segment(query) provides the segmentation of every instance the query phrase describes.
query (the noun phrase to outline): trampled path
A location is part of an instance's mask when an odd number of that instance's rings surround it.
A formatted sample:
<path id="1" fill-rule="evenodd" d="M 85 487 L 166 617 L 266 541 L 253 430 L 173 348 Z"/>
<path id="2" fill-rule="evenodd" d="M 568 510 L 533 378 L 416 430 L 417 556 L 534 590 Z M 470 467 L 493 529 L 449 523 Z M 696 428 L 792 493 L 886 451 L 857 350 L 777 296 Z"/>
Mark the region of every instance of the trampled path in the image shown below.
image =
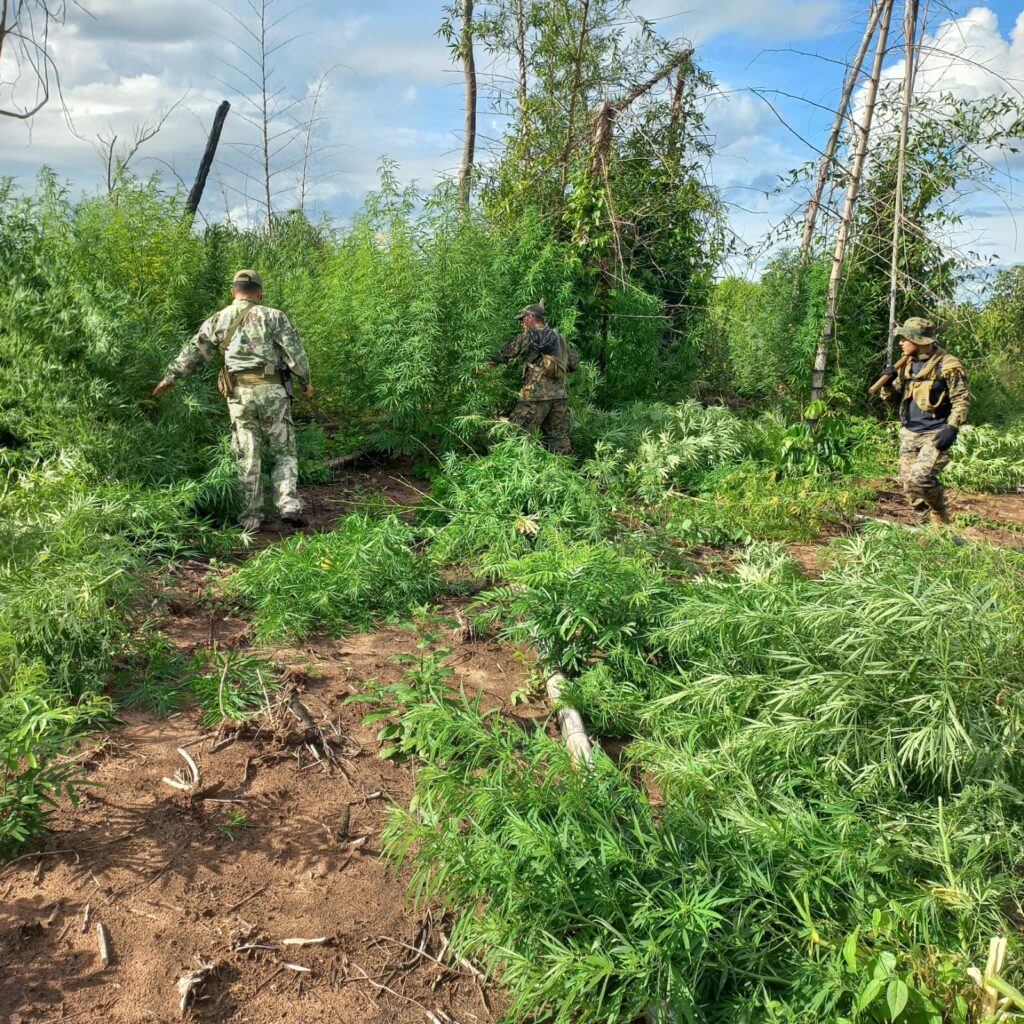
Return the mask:
<path id="1" fill-rule="evenodd" d="M 180 1019 L 178 981 L 190 971 L 211 965 L 190 1012 L 196 1020 L 277 1024 L 282 1021 L 375 1024 L 387 1022 L 488 1022 L 500 1018 L 503 998 L 467 965 L 450 963 L 445 954 L 447 921 L 407 901 L 408 876 L 379 857 L 387 807 L 408 805 L 414 770 L 377 757 L 376 728 L 362 725 L 365 706 L 344 703 L 366 681 L 395 682 L 405 669 L 393 656 L 414 653 L 417 636 L 397 627 L 341 640 L 313 638 L 297 648 L 251 648 L 247 623 L 202 596 L 209 567 L 190 563 L 171 570 L 162 581 L 162 628 L 180 650 L 244 649 L 290 669 L 309 713 L 340 739 L 341 766 L 327 770 L 289 729 L 287 715 L 265 720 L 216 745 L 194 711 L 167 719 L 134 711 L 97 746 L 81 752 L 96 788 L 84 793 L 78 810 L 63 806 L 42 849 L 0 869 L 0 1018 L 18 1024 L 56 1021 L 161 1023 Z M 513 707 L 509 695 L 529 684 L 531 658 L 507 644 L 466 637 L 440 624 L 435 645 L 452 647 L 453 682 L 516 717 L 544 716 L 543 706 Z M 333 484 L 306 490 L 315 528 L 328 528 L 336 518 L 382 492 L 399 506 L 415 502 L 421 485 L 393 469 L 351 471 Z M 1024 524 L 1024 496 L 954 496 L 953 513 L 1018 527 Z M 979 524 L 962 530 L 970 539 L 1024 546 L 1024 533 Z M 201 780 L 186 792 L 163 782 L 186 767 L 179 746 L 195 760 Z M 899 497 L 882 493 L 879 517 L 907 520 Z M 817 545 L 798 545 L 793 552 L 811 573 L 820 569 Z M 110 964 L 105 966 L 99 952 L 100 924 L 109 938 Z M 269 529 L 259 543 L 273 543 L 280 535 Z M 230 825 L 232 813 L 244 815 L 244 827 Z M 325 941 L 285 945 L 284 939 Z"/>

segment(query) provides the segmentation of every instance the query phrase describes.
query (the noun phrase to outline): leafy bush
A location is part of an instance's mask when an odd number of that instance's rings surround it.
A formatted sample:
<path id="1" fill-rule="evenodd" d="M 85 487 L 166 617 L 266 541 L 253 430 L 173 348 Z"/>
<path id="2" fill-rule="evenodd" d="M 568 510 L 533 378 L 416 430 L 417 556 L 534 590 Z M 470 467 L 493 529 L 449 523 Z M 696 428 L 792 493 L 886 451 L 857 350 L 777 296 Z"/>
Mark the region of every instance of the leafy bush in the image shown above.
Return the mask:
<path id="1" fill-rule="evenodd" d="M 331 482 L 332 472 L 327 464 L 328 448 L 328 439 L 323 427 L 316 423 L 312 423 L 297 433 L 297 445 L 299 476 L 299 484 L 322 484 Z"/>
<path id="2" fill-rule="evenodd" d="M 719 545 L 741 542 L 751 539 L 804 541 L 814 539 L 830 526 L 849 525 L 858 511 L 870 504 L 873 490 L 848 479 L 833 483 L 817 478 L 785 477 L 774 481 L 759 463 L 745 463 L 708 474 L 701 482 L 698 494 L 676 495 L 666 505 L 666 533 L 684 542 Z"/>
<path id="3" fill-rule="evenodd" d="M 500 970 L 512 997 L 511 1020 L 605 1022 L 652 1014 L 657 1019 L 840 1021 L 968 1022 L 967 968 L 1022 909 L 1019 889 L 1024 708 L 1021 672 L 1024 562 L 1017 552 L 961 547 L 896 528 L 871 528 L 864 536 L 834 543 L 821 579 L 806 579 L 780 548 L 755 544 L 731 575 L 668 583 L 655 566 L 603 542 L 560 541 L 500 565 L 507 584 L 482 599 L 500 605 L 510 631 L 584 671 L 568 695 L 599 728 L 634 737 L 624 753 L 647 792 L 598 753 L 593 770 L 574 770 L 560 745 L 446 696 L 441 685 L 403 689 L 401 739 L 422 762 L 411 812 L 395 811 L 386 839 L 392 855 L 412 860 L 416 894 L 442 899 L 462 915 L 453 937 L 456 948 Z"/>
<path id="4" fill-rule="evenodd" d="M 993 427 L 967 425 L 959 433 L 956 445 L 950 452 L 953 460 L 943 475 L 947 484 L 961 489 L 997 493 L 1011 493 L 1024 487 L 1024 428 L 1001 430 Z"/>
<path id="5" fill-rule="evenodd" d="M 0 861 L 13 855 L 28 842 L 45 830 L 47 819 L 64 793 L 76 804 L 76 787 L 82 783 L 82 768 L 72 760 L 59 760 L 85 731 L 110 716 L 110 701 L 93 695 L 70 704 L 60 699 L 60 691 L 49 679 L 44 665 L 38 661 L 28 661 L 18 654 L 13 638 L 8 635 L 0 635 L 0 671 L 3 677 L 0 696 Z"/>
<path id="6" fill-rule="evenodd" d="M 490 617 L 507 616 L 506 635 L 534 643 L 557 667 L 576 670 L 600 653 L 636 640 L 638 634 L 649 635 L 650 623 L 661 607 L 667 588 L 659 569 L 647 558 L 623 555 L 610 543 L 569 542 L 559 539 L 546 549 L 509 561 L 486 560 L 485 568 L 489 575 L 502 578 L 506 584 L 481 596 L 479 604 L 492 605 Z"/>
<path id="7" fill-rule="evenodd" d="M 625 411 L 597 416 L 589 428 L 598 435 L 593 442 L 593 458 L 584 465 L 584 472 L 605 486 L 617 486 L 647 501 L 657 501 L 668 489 L 688 487 L 710 468 L 740 461 L 747 452 L 750 430 L 738 417 L 721 407 L 707 407 L 691 400 L 675 406 L 648 404 L 629 407 Z"/>
<path id="8" fill-rule="evenodd" d="M 517 431 L 512 436 L 495 444 L 487 456 L 471 459 L 452 451 L 442 461 L 443 474 L 436 479 L 431 496 L 421 507 L 423 522 L 431 528 L 431 556 L 437 564 L 477 560 L 486 553 L 495 564 L 551 542 L 564 531 L 568 536 L 596 539 L 616 530 L 609 504 L 578 474 L 568 459 L 550 452 Z"/>
<path id="9" fill-rule="evenodd" d="M 200 709 L 204 726 L 215 726 L 223 720 L 241 721 L 251 717 L 266 706 L 272 694 L 280 690 L 280 683 L 272 665 L 258 656 L 241 652 L 204 650 L 186 658 L 162 635 L 155 633 L 145 642 L 137 640 L 135 656 L 117 673 L 118 699 L 121 704 L 141 706 L 160 715 L 176 714 L 191 703 Z"/>
<path id="10" fill-rule="evenodd" d="M 365 628 L 377 617 L 402 614 L 427 600 L 438 588 L 438 579 L 426 558 L 416 550 L 416 531 L 393 515 L 379 520 L 364 514 L 352 514 L 341 520 L 332 532 L 293 536 L 279 545 L 265 549 L 236 571 L 226 582 L 226 593 L 246 599 L 252 604 L 257 638 L 262 642 L 276 642 L 303 637 L 316 628 L 333 635 L 343 635 L 351 629 Z"/>

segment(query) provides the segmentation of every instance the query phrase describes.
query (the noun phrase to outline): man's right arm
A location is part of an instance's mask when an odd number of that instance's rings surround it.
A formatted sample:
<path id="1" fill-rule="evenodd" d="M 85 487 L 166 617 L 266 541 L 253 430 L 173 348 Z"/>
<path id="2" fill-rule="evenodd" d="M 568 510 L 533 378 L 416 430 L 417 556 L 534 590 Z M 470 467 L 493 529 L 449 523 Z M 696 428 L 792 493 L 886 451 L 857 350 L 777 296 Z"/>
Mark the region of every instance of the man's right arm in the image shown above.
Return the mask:
<path id="1" fill-rule="evenodd" d="M 527 333 L 522 333 L 504 344 L 499 351 L 489 358 L 487 365 L 492 366 L 509 363 L 527 354 L 530 345 Z"/>
<path id="2" fill-rule="evenodd" d="M 210 362 L 218 347 L 213 331 L 216 314 L 204 322 L 198 331 L 182 349 L 174 360 L 169 364 L 164 377 L 154 390 L 154 397 L 158 398 L 180 380 L 192 375 Z"/>
<path id="3" fill-rule="evenodd" d="M 891 372 L 894 374 L 887 384 L 883 385 L 879 392 L 880 397 L 886 402 L 891 405 L 897 405 L 901 401 L 904 381 L 900 373 L 896 371 L 894 367 L 887 367 L 883 372 L 883 376 Z"/>

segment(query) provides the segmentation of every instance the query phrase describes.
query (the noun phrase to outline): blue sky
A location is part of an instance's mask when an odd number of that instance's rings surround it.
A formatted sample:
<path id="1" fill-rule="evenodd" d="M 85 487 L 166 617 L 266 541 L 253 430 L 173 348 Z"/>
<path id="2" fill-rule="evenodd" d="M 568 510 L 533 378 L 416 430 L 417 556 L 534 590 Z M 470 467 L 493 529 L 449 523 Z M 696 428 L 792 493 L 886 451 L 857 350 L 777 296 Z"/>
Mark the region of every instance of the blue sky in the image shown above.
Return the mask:
<path id="1" fill-rule="evenodd" d="M 222 97 L 234 101 L 222 151 L 203 204 L 209 218 L 257 216 L 256 188 L 247 188 L 240 174 L 251 135 L 234 45 L 245 34 L 224 11 L 204 0 L 155 5 L 149 0 L 84 0 L 88 14 L 71 7 L 67 25 L 53 35 L 73 131 L 55 104 L 45 109 L 30 126 L 0 118 L 4 170 L 27 183 L 44 162 L 78 188 L 100 188 L 104 174 L 97 139 L 117 133 L 119 146 L 141 124 L 154 122 L 175 102 L 160 133 L 139 150 L 133 168 L 191 181 L 213 111 Z M 832 115 L 819 107 L 837 101 L 845 61 L 859 42 L 867 4 L 840 0 L 635 0 L 635 10 L 654 19 L 663 35 L 690 38 L 719 87 L 708 99 L 708 121 L 719 150 L 707 173 L 726 201 L 735 238 L 758 251 L 784 217 L 800 208 L 802 193 L 771 194 L 781 175 L 812 158 L 828 130 Z M 428 186 L 456 168 L 461 144 L 462 82 L 435 30 L 440 19 L 440 0 L 311 0 L 284 23 L 298 37 L 283 50 L 277 80 L 284 102 L 309 103 L 311 85 L 328 68 L 311 163 L 319 174 L 309 191 L 309 205 L 336 218 L 349 217 L 375 182 L 377 162 L 384 154 L 398 162 L 400 178 Z M 929 4 L 934 73 L 922 75 L 923 88 L 979 96 L 1024 89 L 1024 0 L 993 0 L 981 6 Z M 1017 222 L 1024 213 L 1016 177 L 1024 177 L 1024 161 L 1020 158 L 1001 174 L 999 195 L 973 197 L 964 209 L 970 217 L 958 243 L 1004 265 L 1024 259 L 1024 235 L 1018 237 Z M 752 274 L 758 267 L 737 253 L 728 269 Z M 483 109 L 482 133 L 499 134 L 500 121 Z M 295 202 L 287 187 L 296 179 L 281 175 L 282 206 Z M 899 75 L 901 55 L 895 51 L 887 63 L 888 74 Z M 247 0 L 223 0 L 229 11 L 243 12 Z M 278 14 L 290 10 L 287 0 L 276 0 Z M 761 96 L 777 106 L 778 118 Z"/>

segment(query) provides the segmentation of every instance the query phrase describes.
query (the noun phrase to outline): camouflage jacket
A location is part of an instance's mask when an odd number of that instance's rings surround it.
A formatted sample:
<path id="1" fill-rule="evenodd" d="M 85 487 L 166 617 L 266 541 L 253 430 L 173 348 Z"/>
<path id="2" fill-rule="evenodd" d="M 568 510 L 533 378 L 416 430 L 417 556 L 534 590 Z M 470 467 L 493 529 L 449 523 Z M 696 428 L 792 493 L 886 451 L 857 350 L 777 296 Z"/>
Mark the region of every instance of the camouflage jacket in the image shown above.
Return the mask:
<path id="1" fill-rule="evenodd" d="M 912 371 L 912 362 L 903 366 L 891 383 L 880 390 L 882 398 L 899 409 L 900 422 L 909 426 L 912 421 L 933 421 L 936 429 L 946 424 L 959 428 L 966 422 L 971 400 L 966 371 L 959 359 L 937 346 L 934 352 L 915 376 Z"/>
<path id="2" fill-rule="evenodd" d="M 565 379 L 568 374 L 576 371 L 579 364 L 578 354 L 556 331 L 546 327 L 521 333 L 505 344 L 489 361 L 489 365 L 506 364 L 522 359 L 523 363 L 523 385 L 519 394 L 520 401 L 545 401 L 566 399 Z"/>
<path id="3" fill-rule="evenodd" d="M 297 332 L 284 313 L 271 307 L 236 300 L 230 305 L 207 319 L 168 367 L 167 378 L 178 380 L 189 376 L 203 368 L 221 348 L 224 336 L 235 319 L 247 305 L 251 309 L 232 338 L 225 354 L 225 363 L 229 371 L 273 369 L 285 362 L 302 388 L 309 383 L 310 371 L 308 360 Z"/>

